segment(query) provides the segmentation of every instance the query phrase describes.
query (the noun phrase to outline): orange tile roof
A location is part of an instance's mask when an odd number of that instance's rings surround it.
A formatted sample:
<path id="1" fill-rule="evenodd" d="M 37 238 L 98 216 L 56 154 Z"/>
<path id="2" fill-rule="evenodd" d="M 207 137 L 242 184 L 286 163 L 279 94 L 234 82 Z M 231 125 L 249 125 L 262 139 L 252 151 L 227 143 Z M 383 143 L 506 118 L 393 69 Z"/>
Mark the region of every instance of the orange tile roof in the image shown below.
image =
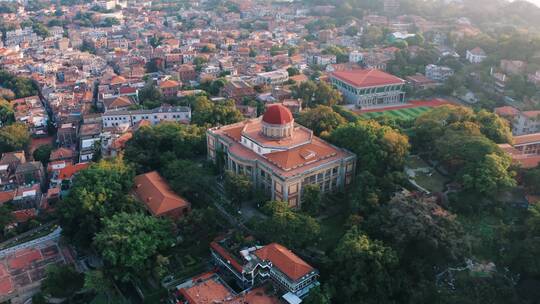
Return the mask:
<path id="1" fill-rule="evenodd" d="M 6 191 L 0 192 L 0 204 L 3 204 L 12 201 L 16 193 L 16 191 L 14 190 L 10 191 Z"/>
<path id="2" fill-rule="evenodd" d="M 266 159 L 283 170 L 287 171 L 321 160 L 336 156 L 338 152 L 338 150 L 316 138 L 313 138 L 312 142 L 290 150 L 271 153 L 265 155 Z"/>
<path id="3" fill-rule="evenodd" d="M 122 134 L 122 135 L 113 141 L 112 145 L 111 145 L 113 149 L 123 149 L 128 141 L 133 137 L 133 134 L 130 132 L 129 132 Z"/>
<path id="4" fill-rule="evenodd" d="M 14 211 L 12 213 L 15 219 L 15 222 L 20 223 L 26 222 L 31 219 L 36 217 L 37 215 L 36 209 L 32 208 L 30 209 L 26 209 Z"/>
<path id="5" fill-rule="evenodd" d="M 281 245 L 276 243 L 272 243 L 254 252 L 255 255 L 262 260 L 268 260 L 283 273 L 291 279 L 296 281 L 314 270 L 314 268 L 288 249 Z"/>
<path id="6" fill-rule="evenodd" d="M 73 158 L 74 156 L 74 151 L 70 149 L 62 147 L 63 148 L 59 148 L 52 151 L 50 155 L 50 160 L 52 161 L 64 158 Z"/>
<path id="7" fill-rule="evenodd" d="M 170 211 L 182 208 L 190 208 L 190 203 L 186 200 L 173 192 L 166 181 L 161 177 L 157 171 L 153 171 L 148 173 L 139 175 L 135 177 L 135 188 L 134 190 L 138 198 L 145 204 L 146 204 L 152 214 L 156 216 L 162 215 Z"/>
<path id="8" fill-rule="evenodd" d="M 523 112 L 523 115 L 527 116 L 528 118 L 535 119 L 539 117 L 540 117 L 540 110 L 537 110 L 533 111 L 527 111 Z"/>
<path id="9" fill-rule="evenodd" d="M 530 134 L 518 136 L 514 136 L 513 139 L 514 145 L 520 145 L 529 144 L 537 142 L 540 142 L 540 133 L 532 133 L 534 134 Z"/>
<path id="10" fill-rule="evenodd" d="M 207 279 L 194 285 L 194 286 L 187 288 L 180 289 L 180 293 L 185 297 L 189 304 L 205 304 L 224 303 L 224 299 L 229 299 L 233 297 L 233 295 L 230 290 L 226 288 L 223 284 L 215 279 Z"/>
<path id="11" fill-rule="evenodd" d="M 72 165 L 68 165 L 59 171 L 59 179 L 63 180 L 68 179 L 69 179 L 74 175 L 80 171 L 85 169 L 89 167 L 90 163 L 77 163 L 79 164 Z"/>
<path id="12" fill-rule="evenodd" d="M 345 150 L 340 149 L 333 146 L 323 140 L 316 137 L 307 129 L 298 125 L 296 126 L 292 137 L 281 139 L 272 139 L 261 135 L 261 118 L 246 121 L 222 127 L 212 129 L 209 131 L 221 137 L 230 139 L 229 153 L 234 157 L 238 157 L 247 160 L 257 160 L 273 168 L 274 172 L 285 177 L 298 175 L 312 168 L 343 158 L 353 156 L 353 154 Z M 264 147 L 284 148 L 291 147 L 288 151 L 271 153 L 264 155 L 260 155 L 242 145 L 240 142 L 242 134 Z M 315 152 L 315 161 L 311 156 L 309 151 Z"/>
<path id="13" fill-rule="evenodd" d="M 108 107 L 111 108 L 129 107 L 132 103 L 128 98 L 124 96 L 120 96 L 113 100 Z"/>
<path id="14" fill-rule="evenodd" d="M 227 260 L 228 264 L 229 262 L 233 268 L 240 273 L 242 273 L 243 269 L 243 268 L 237 260 L 232 256 L 231 256 L 229 252 L 216 242 L 215 241 L 210 243 L 210 247 L 216 252 L 220 255 Z"/>
<path id="15" fill-rule="evenodd" d="M 167 80 L 165 81 L 164 81 L 159 84 L 160 88 L 174 88 L 179 86 L 180 85 L 177 81 L 171 80 Z"/>
<path id="16" fill-rule="evenodd" d="M 510 106 L 502 106 L 504 107 L 499 107 L 494 109 L 494 112 L 499 115 L 502 116 L 514 116 L 518 114 L 519 112 L 520 111 L 515 108 Z"/>
<path id="17" fill-rule="evenodd" d="M 338 71 L 331 73 L 332 76 L 353 86 L 362 88 L 396 84 L 403 84 L 405 81 L 402 79 L 382 71 L 375 69 L 366 69 L 362 70 Z"/>
<path id="18" fill-rule="evenodd" d="M 111 85 L 122 84 L 127 82 L 127 81 L 124 77 L 120 76 L 116 76 L 112 77 L 112 78 L 110 82 Z"/>

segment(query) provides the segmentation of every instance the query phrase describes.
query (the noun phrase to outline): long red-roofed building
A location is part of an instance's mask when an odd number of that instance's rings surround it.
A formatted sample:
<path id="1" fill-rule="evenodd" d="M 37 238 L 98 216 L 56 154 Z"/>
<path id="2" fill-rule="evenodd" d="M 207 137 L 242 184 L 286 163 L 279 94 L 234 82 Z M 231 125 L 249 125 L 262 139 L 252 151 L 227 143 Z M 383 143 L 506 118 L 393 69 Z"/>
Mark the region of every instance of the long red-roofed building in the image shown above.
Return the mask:
<path id="1" fill-rule="evenodd" d="M 405 97 L 405 93 L 403 89 L 405 84 L 405 80 L 377 69 L 356 69 L 358 70 L 337 71 L 330 74 L 330 81 L 343 95 L 347 103 L 352 104 L 362 108 L 367 107 L 387 106 L 387 105 L 404 103 Z"/>
<path id="2" fill-rule="evenodd" d="M 251 288 L 259 282 L 265 282 L 268 278 L 280 290 L 295 297 L 302 298 L 308 294 L 311 288 L 319 285 L 318 280 L 319 271 L 307 263 L 287 248 L 277 243 L 272 243 L 265 246 L 259 246 L 245 247 L 233 249 L 228 247 L 230 239 L 226 238 L 221 238 L 211 243 L 211 253 L 216 265 L 221 269 L 228 273 L 233 275 L 240 287 L 247 288 Z M 230 252 L 230 250 L 239 252 Z"/>

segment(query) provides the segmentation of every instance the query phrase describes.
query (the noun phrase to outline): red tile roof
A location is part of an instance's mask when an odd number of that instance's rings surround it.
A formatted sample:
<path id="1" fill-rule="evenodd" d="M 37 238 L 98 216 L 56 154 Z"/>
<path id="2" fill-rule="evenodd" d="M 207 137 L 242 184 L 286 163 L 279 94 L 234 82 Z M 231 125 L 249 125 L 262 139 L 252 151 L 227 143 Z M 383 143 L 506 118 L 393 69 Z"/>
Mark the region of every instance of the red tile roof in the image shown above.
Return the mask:
<path id="1" fill-rule="evenodd" d="M 37 215 L 36 209 L 32 208 L 30 209 L 26 209 L 14 211 L 13 210 L 12 214 L 14 217 L 16 222 L 19 223 L 27 222 L 29 220 L 36 217 Z"/>
<path id="2" fill-rule="evenodd" d="M 276 243 L 272 243 L 254 252 L 255 255 L 262 260 L 268 260 L 283 273 L 293 280 L 298 280 L 314 270 L 314 268 L 308 264 L 290 250 L 281 245 Z"/>
<path id="3" fill-rule="evenodd" d="M 198 282 L 193 286 L 188 288 L 184 288 L 180 289 L 180 292 L 185 298 L 189 304 L 205 304 L 224 303 L 225 300 L 233 297 L 233 294 L 220 282 L 215 279 L 211 278 L 203 281 Z"/>
<path id="4" fill-rule="evenodd" d="M 160 216 L 168 212 L 178 209 L 190 208 L 190 203 L 186 200 L 173 192 L 166 181 L 161 177 L 157 171 L 153 171 L 148 173 L 139 175 L 135 177 L 135 188 L 134 190 L 137 196 L 148 208 L 153 215 Z"/>
<path id="5" fill-rule="evenodd" d="M 61 147 L 63 148 L 59 148 L 52 151 L 50 155 L 50 161 L 52 161 L 67 158 L 73 158 L 74 156 L 74 151 L 70 149 Z"/>
<path id="6" fill-rule="evenodd" d="M 520 145 L 529 144 L 533 143 L 540 142 L 540 133 L 532 133 L 534 134 L 530 134 L 518 136 L 514 136 L 513 139 L 514 145 Z"/>
<path id="7" fill-rule="evenodd" d="M 177 82 L 173 80 L 167 80 L 165 81 L 164 81 L 159 84 L 160 88 L 175 88 L 179 86 L 180 84 Z"/>
<path id="8" fill-rule="evenodd" d="M 0 204 L 3 204 L 12 201 L 16 193 L 16 191 L 14 190 L 10 191 L 6 191 L 0 192 Z"/>
<path id="9" fill-rule="evenodd" d="M 494 112 L 499 115 L 502 116 L 514 116 L 518 114 L 519 112 L 520 111 L 515 108 L 510 106 L 502 106 L 504 107 L 499 107 L 494 109 Z"/>
<path id="10" fill-rule="evenodd" d="M 289 109 L 284 106 L 280 104 L 275 104 L 268 107 L 267 108 L 263 116 L 262 120 L 267 123 L 276 125 L 280 125 L 287 124 L 293 121 L 293 116 Z"/>
<path id="11" fill-rule="evenodd" d="M 68 179 L 69 179 L 75 174 L 84 169 L 88 168 L 90 164 L 88 163 L 80 163 L 73 165 L 69 165 L 59 171 L 59 179 L 63 180 Z"/>
<path id="12" fill-rule="evenodd" d="M 240 264 L 234 257 L 230 255 L 230 253 L 216 242 L 210 242 L 210 247 L 217 253 L 225 259 L 227 260 L 227 261 L 237 272 L 242 273 L 243 269 L 243 268 Z"/>
<path id="13" fill-rule="evenodd" d="M 405 81 L 402 79 L 382 71 L 375 69 L 366 69 L 362 70 L 337 71 L 330 74 L 335 78 L 347 83 L 355 87 L 361 88 L 368 87 L 372 87 L 397 84 L 403 84 Z"/>

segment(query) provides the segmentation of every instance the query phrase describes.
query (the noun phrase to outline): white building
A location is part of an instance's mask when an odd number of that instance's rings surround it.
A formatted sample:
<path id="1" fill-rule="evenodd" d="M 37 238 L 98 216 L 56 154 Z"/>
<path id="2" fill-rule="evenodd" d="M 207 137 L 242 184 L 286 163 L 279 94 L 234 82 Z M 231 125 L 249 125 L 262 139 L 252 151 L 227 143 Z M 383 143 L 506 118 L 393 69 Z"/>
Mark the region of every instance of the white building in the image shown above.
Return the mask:
<path id="1" fill-rule="evenodd" d="M 255 83 L 259 85 L 280 85 L 284 83 L 289 80 L 289 75 L 287 71 L 285 70 L 277 70 L 275 71 L 267 72 L 263 73 L 259 73 L 256 78 Z"/>
<path id="2" fill-rule="evenodd" d="M 425 72 L 425 76 L 430 79 L 434 81 L 440 82 L 444 82 L 450 77 L 454 74 L 454 70 L 448 67 L 444 66 L 440 66 L 432 64 L 429 64 L 431 65 L 426 66 Z"/>
<path id="3" fill-rule="evenodd" d="M 352 51 L 349 55 L 349 62 L 358 63 L 363 61 L 364 57 L 363 53 L 362 53 L 358 51 Z"/>
<path id="4" fill-rule="evenodd" d="M 161 105 L 161 107 L 150 110 L 145 109 L 129 111 L 130 110 L 117 110 L 105 112 L 102 116 L 103 127 L 131 127 L 142 120 L 146 120 L 155 125 L 161 122 L 166 121 L 184 123 L 189 123 L 191 119 L 191 110 L 189 107 Z"/>
<path id="5" fill-rule="evenodd" d="M 472 50 L 467 50 L 466 54 L 466 58 L 470 63 L 474 64 L 478 64 L 480 63 L 487 58 L 487 56 L 485 52 L 481 48 L 477 47 Z"/>

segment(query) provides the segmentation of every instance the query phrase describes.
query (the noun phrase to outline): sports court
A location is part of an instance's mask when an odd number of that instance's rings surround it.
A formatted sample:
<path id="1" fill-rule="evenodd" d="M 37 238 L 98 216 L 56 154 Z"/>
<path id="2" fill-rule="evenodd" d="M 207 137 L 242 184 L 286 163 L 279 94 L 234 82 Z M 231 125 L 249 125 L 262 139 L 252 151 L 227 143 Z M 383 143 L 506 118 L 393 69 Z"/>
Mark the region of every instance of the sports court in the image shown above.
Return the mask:
<path id="1" fill-rule="evenodd" d="M 24 292 L 35 287 L 41 280 L 45 278 L 46 269 L 50 264 L 72 263 L 72 258 L 68 251 L 62 248 L 58 245 L 57 240 L 50 240 L 36 244 L 30 248 L 24 248 L 8 254 L 0 258 L 0 301 L 14 296 L 16 292 Z"/>

